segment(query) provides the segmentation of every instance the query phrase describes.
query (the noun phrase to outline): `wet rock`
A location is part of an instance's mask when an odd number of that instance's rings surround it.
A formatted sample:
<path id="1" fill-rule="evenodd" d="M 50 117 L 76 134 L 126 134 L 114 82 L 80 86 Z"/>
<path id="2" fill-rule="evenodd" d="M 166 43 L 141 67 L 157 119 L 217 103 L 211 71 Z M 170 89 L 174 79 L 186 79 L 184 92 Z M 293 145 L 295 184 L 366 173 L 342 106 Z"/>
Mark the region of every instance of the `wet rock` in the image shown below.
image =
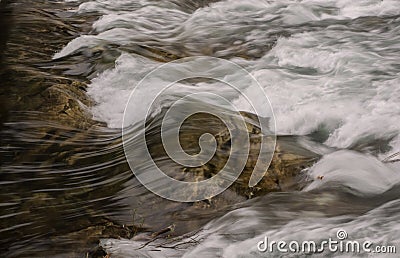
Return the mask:
<path id="1" fill-rule="evenodd" d="M 246 119 L 246 131 L 235 130 L 235 137 L 240 137 L 249 136 L 250 148 L 245 166 L 240 176 L 229 189 L 231 194 L 235 194 L 247 198 L 263 195 L 270 192 L 299 190 L 303 187 L 302 183 L 303 179 L 301 171 L 309 167 L 319 159 L 319 155 L 309 150 L 298 142 L 297 137 L 277 137 L 276 146 L 269 169 L 267 164 L 263 164 L 268 169 L 260 182 L 253 187 L 249 187 L 249 181 L 259 157 L 260 148 L 262 140 L 271 141 L 272 144 L 273 137 L 262 135 L 257 117 L 252 114 L 241 112 L 242 116 Z M 204 113 L 197 113 L 186 120 L 182 125 L 179 132 L 179 141 L 184 151 L 191 155 L 199 153 L 200 149 L 198 142 L 201 135 L 209 133 L 215 137 L 217 144 L 216 152 L 209 162 L 202 166 L 193 168 L 180 166 L 175 170 L 177 166 L 167 160 L 168 156 L 165 151 L 160 135 L 156 135 L 160 130 L 158 121 L 151 121 L 152 126 L 149 130 L 148 135 L 148 146 L 151 154 L 156 163 L 164 172 L 178 180 L 189 181 L 201 181 L 212 177 L 220 172 L 227 162 L 231 151 L 231 143 L 232 137 L 222 121 L 218 118 L 212 115 Z M 215 202 L 228 204 L 229 202 L 218 200 L 222 196 L 217 196 L 211 199 L 211 204 Z M 233 124 L 239 124 L 240 118 L 233 116 L 229 118 Z M 205 207 L 208 205 L 200 204 L 195 204 L 199 207 Z M 238 198 L 230 198 L 234 201 Z M 189 195 L 196 193 L 187 193 Z"/>
<path id="2" fill-rule="evenodd" d="M 99 246 L 95 248 L 89 252 L 88 252 L 87 256 L 93 258 L 102 258 L 109 257 L 106 251 L 100 246 Z"/>
<path id="3" fill-rule="evenodd" d="M 136 235 L 144 230 L 144 229 L 134 225 L 122 225 L 117 223 L 110 220 L 108 220 L 100 224 L 91 226 L 88 227 L 70 234 L 69 233 L 67 237 L 70 239 L 76 239 L 86 243 L 98 243 L 99 238 L 108 238 L 121 239 L 119 238 L 130 239 Z"/>
<path id="4" fill-rule="evenodd" d="M 40 111 L 46 112 L 49 116 L 70 126 L 80 129 L 86 129 L 91 126 L 99 123 L 91 119 L 92 115 L 88 107 L 94 103 L 85 95 L 86 84 L 75 81 L 70 84 L 57 84 L 48 88 L 41 93 L 45 104 L 40 107 Z"/>
<path id="5" fill-rule="evenodd" d="M 261 131 L 257 124 L 259 124 L 257 117 L 252 114 L 242 112 L 242 116 L 247 118 L 246 124 L 247 128 L 247 132 L 239 132 L 242 134 L 248 134 L 250 142 L 250 150 L 245 167 L 238 179 L 230 188 L 239 195 L 249 198 L 262 195 L 270 192 L 283 191 L 300 190 L 302 186 L 301 181 L 301 171 L 310 166 L 319 159 L 319 155 L 308 150 L 297 143 L 295 137 L 278 137 L 275 149 L 271 163 L 262 180 L 255 187 L 249 187 L 249 181 L 259 157 L 259 153 L 262 140 L 271 140 L 262 135 Z M 224 167 L 232 149 L 230 145 L 231 137 L 227 128 L 217 126 L 219 131 L 215 136 L 218 144 L 216 158 L 212 158 L 210 162 L 199 168 L 185 168 L 185 173 L 193 173 L 198 175 L 198 180 L 203 180 L 215 175 Z M 210 121 L 204 124 L 209 125 Z M 264 164 L 266 168 L 269 164 Z"/>
<path id="6" fill-rule="evenodd" d="M 66 77 L 62 68 L 57 68 L 59 63 L 52 61 L 53 55 L 81 32 L 90 29 L 90 20 L 81 20 L 77 17 L 65 15 L 60 18 L 59 13 L 68 14 L 72 4 L 60 3 L 48 3 L 48 1 L 37 1 L 33 2 L 23 0 L 16 3 L 4 3 L 8 8 L 8 17 L 12 26 L 8 28 L 8 39 L 5 43 L 5 50 L 2 56 L 3 63 L 0 70 L 0 77 L 2 84 L 0 91 L 0 99 L 2 103 L 2 116 L 12 120 L 16 120 L 9 114 L 15 111 L 32 112 L 40 112 L 47 120 L 51 120 L 64 125 L 83 129 L 99 123 L 93 120 L 87 109 L 92 103 L 85 94 L 85 77 Z"/>

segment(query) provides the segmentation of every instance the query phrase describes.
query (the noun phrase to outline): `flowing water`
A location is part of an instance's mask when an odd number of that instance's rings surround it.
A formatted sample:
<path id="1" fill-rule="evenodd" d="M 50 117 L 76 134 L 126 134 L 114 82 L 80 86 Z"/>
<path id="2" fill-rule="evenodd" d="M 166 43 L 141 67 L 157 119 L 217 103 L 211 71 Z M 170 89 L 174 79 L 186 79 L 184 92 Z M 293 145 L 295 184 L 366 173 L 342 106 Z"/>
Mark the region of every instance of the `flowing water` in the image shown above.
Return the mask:
<path id="1" fill-rule="evenodd" d="M 1 205 L 7 210 L 2 217 L 21 216 L 28 210 L 13 208 L 20 198 L 29 198 L 24 204 L 34 206 L 34 199 L 49 200 L 49 209 L 31 212 L 37 220 L 18 221 L 5 229 L 9 241 L 15 241 L 9 254 L 19 255 L 18 250 L 32 251 L 40 247 L 59 246 L 54 242 L 75 243 L 69 236 L 52 239 L 50 243 L 43 240 L 48 234 L 47 224 L 59 235 L 65 230 L 58 220 L 63 219 L 69 228 L 76 221 L 91 220 L 80 227 L 97 223 L 95 219 L 105 215 L 127 222 L 132 210 L 145 217 L 144 226 L 156 230 L 177 222 L 177 235 L 188 234 L 168 241 L 158 239 L 153 242 L 103 238 L 100 244 L 114 257 L 249 257 L 281 256 L 278 252 L 268 254 L 257 251 L 257 244 L 266 237 L 274 241 L 311 240 L 319 242 L 335 236 L 338 229 L 347 230 L 349 240 L 370 241 L 377 245 L 394 245 L 400 251 L 400 163 L 381 161 L 400 150 L 400 0 L 370 0 L 362 1 L 340 0 L 282 0 L 235 0 L 213 1 L 169 0 L 103 0 L 89 1 L 67 0 L 73 7 L 68 11 L 71 15 L 94 20 L 90 31 L 80 33 L 54 55 L 51 63 L 62 67 L 65 75 L 82 76 L 91 80 L 86 93 L 95 101 L 90 110 L 95 119 L 107 124 L 85 133 L 84 141 L 72 136 L 79 132 L 46 123 L 59 136 L 45 139 L 47 144 L 70 139 L 61 150 L 45 149 L 59 153 L 52 159 L 45 158 L 30 162 L 3 166 L 2 173 L 9 175 L 1 183 L 11 195 Z M 163 201 L 149 192 L 134 179 L 125 161 L 120 135 L 125 107 L 131 92 L 144 76 L 166 61 L 199 55 L 217 57 L 236 62 L 256 78 L 268 96 L 274 111 L 277 136 L 306 136 L 310 148 L 323 157 L 305 172 L 309 178 L 324 178 L 312 181 L 302 191 L 274 193 L 248 200 L 237 200 L 222 209 L 200 213 L 186 204 Z M 3 152 L 12 155 L 9 149 L 35 149 L 43 123 L 8 123 L 3 139 L 11 139 Z M 172 94 L 184 94 L 192 89 L 222 94 L 240 110 L 253 111 L 241 94 L 225 89 L 219 81 L 179 82 Z M 17 227 L 26 228 L 20 242 L 12 237 L 12 231 Z M 227 67 L 218 68 L 236 81 L 244 80 Z M 158 87 L 154 85 L 139 92 L 143 98 Z M 175 100 L 169 95 L 161 101 L 166 108 Z M 128 122 L 133 125 L 145 118 L 132 116 Z M 165 74 L 166 78 L 157 78 L 156 83 L 163 83 L 175 74 Z M 63 152 L 72 154 L 66 166 Z M 239 89 L 253 98 L 259 97 L 244 89 Z M 56 194 L 65 196 L 61 202 Z M 64 252 L 68 247 L 56 247 Z M 184 68 L 191 69 L 189 62 Z M 323 255 L 334 256 L 326 251 Z"/>

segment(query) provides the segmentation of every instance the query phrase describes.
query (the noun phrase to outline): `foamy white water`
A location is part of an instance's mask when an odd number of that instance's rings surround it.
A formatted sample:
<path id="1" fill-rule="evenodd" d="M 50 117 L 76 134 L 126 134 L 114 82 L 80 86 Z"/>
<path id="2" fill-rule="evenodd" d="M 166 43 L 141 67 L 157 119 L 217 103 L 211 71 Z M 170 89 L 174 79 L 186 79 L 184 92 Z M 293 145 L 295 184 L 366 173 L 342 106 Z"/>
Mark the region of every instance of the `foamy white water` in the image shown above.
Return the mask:
<path id="1" fill-rule="evenodd" d="M 267 237 L 271 241 L 284 241 L 288 243 L 292 241 L 313 241 L 318 244 L 330 238 L 337 240 L 337 230 L 345 230 L 348 235 L 347 240 L 362 243 L 370 240 L 375 248 L 378 245 L 400 247 L 400 227 L 398 222 L 400 218 L 400 200 L 392 198 L 400 193 L 398 186 L 400 182 L 399 164 L 385 165 L 375 158 L 349 151 L 340 151 L 328 155 L 314 166 L 308 174 L 313 178 L 323 176 L 323 180 L 317 180 L 312 183 L 301 193 L 274 193 L 245 203 L 240 207 L 219 218 L 215 219 L 203 227 L 199 231 L 182 238 L 168 240 L 162 239 L 152 241 L 107 239 L 101 240 L 101 245 L 115 257 L 249 257 L 260 257 L 279 256 L 283 254 L 277 250 L 270 252 L 262 252 L 258 250 L 258 243 Z M 362 251 L 359 253 L 334 253 L 335 257 L 344 257 L 365 256 L 369 254 Z M 338 189 L 362 197 L 355 202 L 352 198 L 345 198 L 339 195 Z M 285 253 L 285 257 L 310 257 L 311 254 Z M 323 257 L 333 255 L 326 247 L 323 253 L 311 255 L 311 257 Z M 396 254 L 373 254 L 373 257 L 396 257 Z M 333 191 L 324 191 L 330 187 Z M 375 203 L 380 204 L 373 209 Z M 388 197 L 390 201 L 384 203 Z M 178 245 L 182 248 L 173 248 Z"/>
<path id="2" fill-rule="evenodd" d="M 211 222 L 195 235 L 199 242 L 180 250 L 160 247 L 158 252 L 151 251 L 156 247 L 151 246 L 137 250 L 144 243 L 127 240 L 104 240 L 102 245 L 116 257 L 132 257 L 139 255 L 150 257 L 216 257 L 261 257 L 255 246 L 266 235 L 277 240 L 300 239 L 321 240 L 333 235 L 338 227 L 346 229 L 353 240 L 370 239 L 379 243 L 399 243 L 399 200 L 390 200 L 385 204 L 381 203 L 356 214 L 350 210 L 360 201 L 341 203 L 341 196 L 323 192 L 336 186 L 342 191 L 367 202 L 368 198 L 380 198 L 400 183 L 399 165 L 383 164 L 380 160 L 389 154 L 400 150 L 400 0 L 378 0 L 356 1 L 351 0 L 265 1 L 260 0 L 244 1 L 240 0 L 212 1 L 206 5 L 183 0 L 155 1 L 99 0 L 82 3 L 77 11 L 81 14 L 96 13 L 101 16 L 93 25 L 93 33 L 76 38 L 54 57 L 61 58 L 84 51 L 94 51 L 105 46 L 117 49 L 122 53 L 115 61 L 115 67 L 99 74 L 91 83 L 88 93 L 97 103 L 92 110 L 95 118 L 105 121 L 111 128 L 121 128 L 126 103 L 130 93 L 144 76 L 163 63 L 134 54 L 136 46 L 148 46 L 180 56 L 208 55 L 224 58 L 238 63 L 256 78 L 267 94 L 274 109 L 278 135 L 311 135 L 330 149 L 332 153 L 326 155 L 307 172 L 311 179 L 324 178 L 312 182 L 298 195 L 305 196 L 302 207 L 290 199 L 297 198 L 295 194 L 286 196 L 272 195 L 283 203 L 279 211 L 274 212 L 270 205 L 263 206 L 261 199 Z M 238 94 L 213 81 L 192 84 L 178 83 L 173 94 L 195 91 L 222 93 L 241 110 L 251 110 L 247 102 Z M 343 216 L 327 210 L 341 204 L 348 209 Z M 242 81 L 233 72 L 220 67 L 230 77 Z M 170 74 L 166 74 L 164 78 L 158 78 L 154 83 L 164 84 Z M 140 93 L 144 97 L 154 89 L 150 88 Z M 133 123 L 145 118 L 131 117 Z M 322 191 L 319 197 L 311 194 Z M 171 94 L 163 98 L 168 101 Z"/>
<path id="3" fill-rule="evenodd" d="M 312 168 L 309 174 L 312 178 L 324 177 L 320 180 L 315 180 L 303 190 L 307 191 L 311 191 L 316 189 L 338 185 L 347 187 L 349 191 L 357 195 L 368 196 L 381 194 L 388 190 L 395 185 L 400 183 L 400 178 L 399 167 L 390 167 L 374 157 L 350 151 L 345 151 L 343 150 L 327 155 Z"/>
<path id="4" fill-rule="evenodd" d="M 233 211 L 220 218 L 209 223 L 198 233 L 178 241 L 167 243 L 160 241 L 146 245 L 146 242 L 126 240 L 103 240 L 100 244 L 117 257 L 230 257 L 273 257 L 285 255 L 285 257 L 323 257 L 332 255 L 327 248 L 323 253 L 313 255 L 289 252 L 284 254 L 277 251 L 271 252 L 260 252 L 257 245 L 267 237 L 270 241 L 284 241 L 288 243 L 292 241 L 312 241 L 319 243 L 330 238 L 338 240 L 336 235 L 338 230 L 345 230 L 350 240 L 359 242 L 370 241 L 375 245 L 399 246 L 400 236 L 400 228 L 397 222 L 400 218 L 399 200 L 393 201 L 383 205 L 360 216 L 335 216 L 327 218 L 324 211 L 313 212 L 286 210 L 282 209 L 281 205 L 270 206 L 262 203 L 262 200 L 258 200 L 255 205 Z M 333 196 L 322 195 L 306 201 L 318 207 L 328 204 L 337 205 Z M 336 253 L 334 257 L 352 257 L 360 255 L 356 253 Z M 395 257 L 395 254 L 374 254 L 374 257 Z M 182 248 L 175 249 L 170 247 L 181 244 Z M 369 255 L 362 252 L 361 256 Z M 197 245 L 196 241 L 202 243 Z"/>
<path id="5" fill-rule="evenodd" d="M 156 1 L 89 1 L 80 5 L 79 12 L 99 12 L 104 15 L 92 25 L 95 33 L 91 35 L 84 35 L 74 40 L 54 56 L 58 58 L 85 49 L 111 44 L 127 47 L 138 44 L 159 46 L 164 49 L 194 55 L 208 55 L 227 57 L 235 53 L 261 58 L 250 61 L 238 58 L 230 58 L 249 70 L 258 80 L 268 94 L 276 114 L 278 134 L 310 134 L 323 128 L 328 134 L 325 143 L 329 146 L 341 148 L 353 147 L 363 141 L 389 140 L 394 150 L 400 147 L 399 133 L 400 129 L 398 101 L 400 96 L 398 61 L 400 57 L 400 37 L 398 19 L 386 26 L 383 21 L 379 23 L 379 17 L 400 14 L 400 1 L 278 1 L 230 1 L 215 2 L 194 11 L 190 9 L 183 11 L 175 1 L 160 2 Z M 105 121 L 112 127 L 121 127 L 124 107 L 129 93 L 144 75 L 161 64 L 135 55 L 124 54 L 116 62 L 116 69 L 105 72 L 93 80 L 89 93 L 97 103 L 93 110 L 95 117 Z M 236 103 L 240 109 L 247 109 L 246 103 L 238 98 Z M 206 90 L 218 90 L 218 85 L 204 85 Z M 372 16 L 352 22 L 348 20 L 366 16 Z"/>

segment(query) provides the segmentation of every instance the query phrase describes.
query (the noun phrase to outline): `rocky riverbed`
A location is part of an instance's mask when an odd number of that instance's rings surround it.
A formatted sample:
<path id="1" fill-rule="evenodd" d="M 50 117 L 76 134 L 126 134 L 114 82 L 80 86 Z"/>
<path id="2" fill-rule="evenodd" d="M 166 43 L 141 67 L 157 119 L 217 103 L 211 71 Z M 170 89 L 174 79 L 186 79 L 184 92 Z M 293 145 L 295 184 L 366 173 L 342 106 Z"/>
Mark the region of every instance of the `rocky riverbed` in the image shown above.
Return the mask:
<path id="1" fill-rule="evenodd" d="M 255 196 L 285 189 L 287 180 L 294 190 L 299 185 L 291 181 L 305 168 L 311 165 L 319 156 L 298 145 L 295 138 L 285 137 L 278 140 L 277 151 L 267 177 L 254 190 L 247 187 L 248 173 L 244 173 L 242 178 L 222 197 L 193 204 L 190 213 L 195 216 L 188 222 L 180 222 L 176 216 L 167 215 L 172 209 L 176 213 L 187 213 L 188 205 L 182 205 L 152 214 L 152 210 L 148 208 L 132 214 L 132 209 L 127 203 L 113 204 L 111 200 L 124 198 L 124 194 L 120 194 L 134 179 L 125 162 L 121 145 L 120 132 L 104 128 L 104 124 L 94 120 L 89 108 L 94 103 L 86 94 L 87 83 L 90 76 L 91 66 L 100 66 L 93 53 L 85 58 L 78 56 L 67 59 L 52 60 L 52 55 L 73 38 L 90 30 L 90 21 L 70 12 L 75 7 L 73 3 L 38 1 L 2 1 L 2 7 L 4 30 L 1 79 L 2 85 L 0 92 L 2 108 L 2 183 L 1 198 L 6 207 L 2 212 L 5 219 L 1 222 L 3 233 L 1 243 L 2 252 L 10 256 L 38 256 L 54 254 L 70 255 L 88 252 L 94 256 L 105 253 L 91 251 L 101 238 L 131 238 L 143 230 L 151 235 L 173 224 L 177 224 L 173 234 L 177 235 L 194 230 L 218 214 L 227 210 L 229 206 Z M 223 128 L 210 117 L 205 116 L 195 122 L 194 126 L 207 125 L 207 128 L 186 132 L 184 145 L 192 146 L 199 132 L 211 127 L 215 133 L 226 133 Z M 159 61 L 169 61 L 180 57 L 143 46 L 139 53 Z M 252 130 L 248 132 L 253 138 L 252 155 L 257 155 L 257 140 L 261 133 Z M 198 168 L 212 172 L 217 170 L 224 160 L 217 158 L 208 167 Z M 129 223 L 128 216 L 137 216 L 145 222 Z M 146 223 L 146 218 L 157 217 L 155 225 Z M 249 172 L 254 165 L 250 160 L 246 168 Z M 159 149 L 160 142 L 156 142 L 150 148 Z M 168 206 L 164 200 L 156 197 L 156 202 L 164 202 L 163 206 Z M 224 142 L 220 142 L 220 147 L 229 140 L 225 137 Z"/>
<path id="2" fill-rule="evenodd" d="M 99 19 L 99 12 L 77 13 L 78 2 L 50 1 L 2 0 L 0 4 L 1 42 L 0 132 L 1 138 L 0 209 L 0 251 L 6 257 L 58 256 L 63 257 L 106 257 L 108 251 L 99 246 L 100 239 L 129 239 L 140 244 L 161 239 L 178 239 L 196 232 L 209 222 L 236 211 L 239 207 L 248 205 L 250 199 L 285 210 L 285 196 L 303 190 L 312 183 L 324 183 L 325 175 L 307 173 L 322 157 L 339 149 L 322 143 L 320 139 L 326 137 L 326 129 L 304 137 L 296 134 L 281 134 L 277 137 L 271 164 L 262 180 L 252 188 L 248 183 L 259 155 L 261 140 L 273 136 L 261 134 L 258 116 L 248 112 L 241 112 L 240 118 L 246 119 L 246 130 L 236 132 L 239 136 L 248 136 L 250 140 L 250 151 L 243 173 L 224 193 L 207 200 L 189 203 L 180 203 L 166 200 L 151 193 L 136 179 L 126 161 L 120 129 L 107 128 L 107 123 L 96 118 L 91 109 L 98 104 L 87 92 L 95 77 L 103 72 L 118 66 L 118 59 L 126 52 L 160 64 L 197 54 L 219 55 L 225 58 L 259 59 L 273 48 L 279 37 L 291 34 L 285 30 L 271 32 L 271 40 L 256 52 L 251 45 L 241 44 L 237 46 L 229 41 L 205 48 L 178 47 L 174 44 L 163 46 L 161 42 L 121 45 L 103 44 L 83 49 L 58 58 L 53 57 L 71 41 L 83 35 L 94 33 L 92 23 Z M 184 150 L 193 154 L 199 151 L 199 137 L 205 133 L 211 133 L 217 141 L 217 150 L 211 161 L 200 167 L 186 168 L 170 160 L 165 151 L 160 135 L 163 111 L 150 119 L 146 134 L 147 147 L 158 166 L 176 179 L 200 181 L 211 178 L 221 170 L 230 154 L 232 137 L 222 122 L 209 114 L 199 114 L 188 119 L 181 128 L 180 140 Z M 318 204 L 322 212 L 327 211 L 331 216 L 353 213 L 361 214 L 369 209 L 366 205 L 352 203 L 346 193 L 343 203 L 339 197 L 320 199 L 312 193 L 308 196 L 294 196 L 300 201 L 312 206 Z M 372 148 L 374 152 L 388 150 L 388 143 L 393 137 L 383 140 L 376 140 L 374 144 L 355 144 L 350 148 L 359 151 Z M 196 11 L 217 1 L 177 1 L 177 9 Z M 363 28 L 366 22 L 372 26 L 383 22 L 379 19 L 367 21 L 361 17 L 356 25 Z M 233 124 L 240 122 L 233 115 L 230 119 Z M 393 189 L 385 200 L 392 200 Z M 229 45 L 228 51 L 224 51 L 223 44 Z M 274 217 L 278 222 L 287 217 Z M 301 70 L 304 74 L 316 72 Z M 273 199 L 266 198 L 274 192 Z M 382 203 L 376 197 L 374 203 Z M 343 208 L 336 211 L 333 206 Z M 292 33 L 300 30 L 297 26 Z"/>

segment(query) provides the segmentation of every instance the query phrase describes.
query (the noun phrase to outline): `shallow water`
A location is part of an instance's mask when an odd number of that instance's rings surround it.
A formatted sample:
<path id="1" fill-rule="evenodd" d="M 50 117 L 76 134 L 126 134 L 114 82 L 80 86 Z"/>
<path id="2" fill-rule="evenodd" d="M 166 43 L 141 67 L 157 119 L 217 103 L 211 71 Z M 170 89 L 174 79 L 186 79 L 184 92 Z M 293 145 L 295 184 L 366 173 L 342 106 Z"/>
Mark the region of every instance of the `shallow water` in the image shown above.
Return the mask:
<path id="1" fill-rule="evenodd" d="M 135 1 L 119 0 L 69 1 L 72 5 L 69 13 L 80 18 L 96 18 L 90 30 L 77 35 L 54 55 L 50 64 L 67 76 L 78 76 L 91 79 L 87 93 L 96 103 L 91 109 L 94 118 L 106 123 L 107 127 L 97 127 L 88 132 L 52 124 L 34 115 L 24 115 L 6 124 L 2 133 L 4 161 L 2 165 L 2 231 L 9 256 L 48 253 L 64 254 L 79 243 L 70 233 L 111 218 L 128 224 L 134 212 L 145 228 L 153 232 L 175 223 L 177 231 L 172 236 L 187 234 L 180 238 L 160 239 L 153 242 L 127 240 L 103 239 L 100 244 L 115 257 L 248 257 L 281 256 L 281 253 L 266 254 L 257 251 L 257 243 L 266 236 L 273 240 L 313 240 L 319 242 L 335 235 L 338 229 L 347 230 L 349 240 L 372 240 L 375 244 L 400 246 L 399 223 L 400 163 L 381 163 L 384 158 L 400 150 L 400 76 L 400 2 L 395 0 L 352 1 L 348 0 L 326 1 L 318 0 L 290 1 L 239 0 L 211 1 L 171 0 L 165 1 L 145 0 Z M 198 55 L 218 57 L 232 61 L 245 68 L 260 84 L 268 96 L 275 114 L 277 136 L 305 136 L 303 144 L 323 158 L 303 174 L 311 181 L 302 191 L 274 193 L 248 200 L 226 193 L 223 199 L 230 200 L 216 210 L 193 209 L 190 205 L 166 201 L 153 195 L 136 180 L 126 163 L 120 136 L 125 106 L 131 92 L 144 76 L 166 61 Z M 217 81 L 179 82 L 169 95 L 161 96 L 163 107 L 171 105 L 178 97 L 194 90 L 222 94 L 241 110 L 253 111 L 244 98 Z M 246 80 L 222 65 L 219 70 L 245 87 L 239 89 L 255 99 L 260 97 L 246 91 Z M 180 71 L 172 71 L 154 83 L 163 84 Z M 134 115 L 127 121 L 133 126 L 145 119 Z M 140 92 L 142 97 L 157 89 L 155 85 Z M 12 161 L 17 153 L 22 153 L 19 162 Z M 327 252 L 314 256 L 334 256 Z M 165 166 L 172 170 L 177 169 L 166 162 Z M 186 62 L 186 68 L 191 70 L 191 64 Z M 159 107 L 151 115 L 161 112 Z"/>
<path id="2" fill-rule="evenodd" d="M 277 135 L 310 135 L 314 140 L 323 144 L 330 150 L 307 174 L 312 178 L 324 176 L 324 180 L 314 181 L 300 193 L 272 194 L 243 204 L 244 208 L 236 209 L 220 219 L 214 220 L 195 234 L 196 242 L 186 245 L 184 250 L 164 248 L 159 243 L 134 252 L 141 244 L 130 241 L 106 240 L 102 244 L 114 254 L 133 256 L 139 254 L 160 257 L 166 255 L 196 257 L 239 257 L 258 256 L 255 245 L 263 235 L 283 239 L 291 236 L 296 239 L 322 239 L 325 233 L 331 233 L 337 228 L 346 228 L 353 239 L 369 238 L 381 242 L 399 244 L 397 197 L 400 167 L 381 163 L 380 159 L 400 149 L 399 68 L 398 64 L 400 49 L 400 7 L 398 1 L 244 1 L 230 0 L 210 3 L 202 7 L 195 6 L 189 1 L 141 1 L 133 3 L 126 1 L 90 1 L 81 4 L 77 11 L 82 14 L 96 12 L 102 16 L 93 25 L 93 33 L 76 38 L 54 57 L 57 58 L 101 46 L 120 50 L 121 54 L 115 61 L 115 67 L 100 74 L 92 80 L 88 93 L 97 103 L 92 110 L 97 118 L 107 122 L 109 127 L 120 127 L 125 105 L 130 92 L 146 74 L 160 64 L 131 52 L 138 45 L 151 46 L 179 56 L 208 55 L 225 58 L 237 62 L 259 81 L 269 98 L 275 113 Z M 242 97 L 228 92 L 224 95 L 242 110 L 250 110 Z M 221 85 L 217 82 L 207 82 L 196 85 L 202 90 L 221 93 Z M 271 212 L 270 202 L 277 202 Z M 369 198 L 382 201 L 368 202 Z M 180 244 L 186 240 L 176 240 Z M 387 190 L 391 197 L 387 199 Z M 318 192 L 311 195 L 306 192 Z"/>

